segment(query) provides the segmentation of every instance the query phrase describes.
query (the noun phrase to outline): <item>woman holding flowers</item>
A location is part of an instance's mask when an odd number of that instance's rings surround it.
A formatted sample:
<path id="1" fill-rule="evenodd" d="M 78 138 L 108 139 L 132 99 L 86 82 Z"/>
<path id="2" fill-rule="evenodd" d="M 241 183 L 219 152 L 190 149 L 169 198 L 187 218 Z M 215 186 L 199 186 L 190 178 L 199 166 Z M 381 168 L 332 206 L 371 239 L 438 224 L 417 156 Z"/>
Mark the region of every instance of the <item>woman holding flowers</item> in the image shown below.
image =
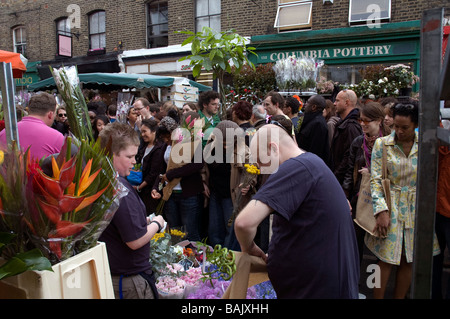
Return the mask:
<path id="1" fill-rule="evenodd" d="M 120 205 L 111 222 L 101 235 L 99 240 L 105 242 L 106 246 L 115 294 L 116 298 L 135 299 L 150 299 L 159 298 L 155 285 L 155 280 L 149 260 L 150 256 L 150 240 L 156 233 L 160 232 L 165 222 L 162 216 L 157 216 L 151 221 L 147 218 L 145 206 L 136 191 L 126 179 L 136 162 L 135 157 L 140 143 L 138 133 L 126 123 L 114 122 L 103 129 L 100 134 L 101 146 L 106 147 L 110 142 L 113 156 L 113 165 L 118 173 L 120 182 L 128 189 L 128 194 L 120 200 Z"/>

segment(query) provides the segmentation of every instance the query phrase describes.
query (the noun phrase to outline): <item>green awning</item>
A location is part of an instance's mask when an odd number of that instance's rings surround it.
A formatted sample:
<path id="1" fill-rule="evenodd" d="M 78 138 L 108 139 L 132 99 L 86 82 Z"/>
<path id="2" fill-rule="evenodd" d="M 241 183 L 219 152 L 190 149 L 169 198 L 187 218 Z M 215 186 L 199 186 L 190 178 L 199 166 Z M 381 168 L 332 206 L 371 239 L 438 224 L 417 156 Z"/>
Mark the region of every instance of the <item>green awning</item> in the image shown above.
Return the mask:
<path id="1" fill-rule="evenodd" d="M 175 78 L 173 77 L 144 74 L 114 73 L 83 73 L 78 75 L 81 83 L 94 83 L 104 85 L 115 85 L 130 88 L 135 88 L 139 89 L 153 87 L 168 87 L 174 84 Z M 35 91 L 56 86 L 53 77 L 52 77 L 27 86 L 29 91 Z M 190 80 L 189 83 L 193 86 L 199 87 L 199 91 L 210 90 L 211 88 Z"/>

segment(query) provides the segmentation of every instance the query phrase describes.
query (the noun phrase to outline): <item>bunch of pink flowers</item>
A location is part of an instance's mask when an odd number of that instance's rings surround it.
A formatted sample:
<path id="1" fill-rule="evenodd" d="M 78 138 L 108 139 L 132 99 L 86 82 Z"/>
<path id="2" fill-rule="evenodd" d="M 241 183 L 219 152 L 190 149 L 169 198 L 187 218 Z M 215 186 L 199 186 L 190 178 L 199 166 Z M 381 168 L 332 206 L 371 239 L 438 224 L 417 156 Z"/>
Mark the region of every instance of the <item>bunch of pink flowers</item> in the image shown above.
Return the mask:
<path id="1" fill-rule="evenodd" d="M 163 276 L 158 278 L 156 285 L 161 298 L 176 298 L 180 299 L 183 298 L 186 284 L 184 280 L 177 278 L 169 276 Z"/>

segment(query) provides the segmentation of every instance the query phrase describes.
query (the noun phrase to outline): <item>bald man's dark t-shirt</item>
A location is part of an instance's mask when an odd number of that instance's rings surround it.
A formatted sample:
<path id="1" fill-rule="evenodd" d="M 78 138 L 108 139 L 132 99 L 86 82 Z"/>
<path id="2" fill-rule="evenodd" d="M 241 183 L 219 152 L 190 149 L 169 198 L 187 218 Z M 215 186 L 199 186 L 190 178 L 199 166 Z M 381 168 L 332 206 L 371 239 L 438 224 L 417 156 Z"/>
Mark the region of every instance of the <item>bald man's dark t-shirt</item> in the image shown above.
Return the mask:
<path id="1" fill-rule="evenodd" d="M 359 264 L 357 244 L 349 206 L 342 188 L 331 171 L 319 157 L 311 153 L 304 153 L 297 157 L 289 159 L 281 165 L 276 173 L 272 174 L 253 198 L 266 204 L 274 210 L 273 223 L 273 233 L 268 252 L 268 274 L 278 298 L 358 298 Z"/>

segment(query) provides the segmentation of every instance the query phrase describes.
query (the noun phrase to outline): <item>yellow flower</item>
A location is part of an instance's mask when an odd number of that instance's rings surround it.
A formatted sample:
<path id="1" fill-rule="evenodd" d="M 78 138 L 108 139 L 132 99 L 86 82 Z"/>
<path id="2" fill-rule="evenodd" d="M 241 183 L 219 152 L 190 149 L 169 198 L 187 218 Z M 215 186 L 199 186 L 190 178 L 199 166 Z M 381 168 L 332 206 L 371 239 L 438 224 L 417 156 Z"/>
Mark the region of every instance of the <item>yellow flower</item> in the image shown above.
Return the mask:
<path id="1" fill-rule="evenodd" d="M 4 152 L 0 150 L 0 165 L 3 163 L 4 159 Z"/>
<path id="2" fill-rule="evenodd" d="M 246 167 L 246 171 L 251 174 L 259 175 L 260 174 L 260 170 L 254 165 L 245 164 L 244 167 Z"/>

